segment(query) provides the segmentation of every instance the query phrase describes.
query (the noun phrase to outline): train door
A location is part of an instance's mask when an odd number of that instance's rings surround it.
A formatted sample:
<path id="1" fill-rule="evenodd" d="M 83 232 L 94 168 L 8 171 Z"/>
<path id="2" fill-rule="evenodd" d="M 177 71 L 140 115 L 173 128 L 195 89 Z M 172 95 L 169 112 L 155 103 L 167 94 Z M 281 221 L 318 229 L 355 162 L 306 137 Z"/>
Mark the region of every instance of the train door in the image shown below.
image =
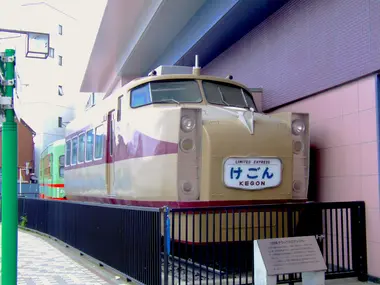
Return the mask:
<path id="1" fill-rule="evenodd" d="M 115 143 L 114 135 L 115 137 L 114 130 L 114 115 L 115 111 L 113 110 L 108 113 L 107 122 L 107 130 L 106 151 L 106 176 L 107 182 L 106 180 L 107 188 L 107 194 L 113 196 L 114 194 L 114 178 L 115 174 L 114 159 L 114 141 Z"/>

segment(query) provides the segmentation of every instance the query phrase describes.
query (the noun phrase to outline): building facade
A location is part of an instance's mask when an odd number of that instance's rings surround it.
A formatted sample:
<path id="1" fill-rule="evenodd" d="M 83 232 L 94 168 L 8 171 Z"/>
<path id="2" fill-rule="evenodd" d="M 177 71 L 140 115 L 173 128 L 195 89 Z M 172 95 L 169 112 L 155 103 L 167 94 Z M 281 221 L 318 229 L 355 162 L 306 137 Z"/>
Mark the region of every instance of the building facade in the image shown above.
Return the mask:
<path id="1" fill-rule="evenodd" d="M 65 125 L 74 118 L 75 110 L 73 103 L 79 92 L 77 86 L 73 84 L 72 71 L 75 67 L 75 60 L 73 56 L 75 52 L 74 39 L 76 24 L 76 20 L 69 15 L 44 2 L 39 2 L 20 5 L 18 12 L 20 21 L 17 27 L 22 30 L 50 33 L 50 42 L 49 55 L 47 59 L 26 58 L 26 35 L 11 35 L 3 33 L 4 39 L 0 41 L 0 49 L 16 48 L 16 81 L 17 87 L 15 91 L 15 109 L 17 116 L 27 122 L 35 132 L 34 141 L 35 148 L 34 155 L 34 170 L 37 176 L 41 151 L 49 144 L 65 136 Z"/>
<path id="2" fill-rule="evenodd" d="M 315 155 L 312 168 L 314 172 L 310 187 L 316 188 L 316 201 L 365 201 L 366 207 L 368 267 L 369 276 L 375 281 L 380 279 L 380 215 L 379 182 L 380 144 L 379 140 L 380 52 L 380 2 L 376 0 L 334 0 L 330 1 L 310 0 L 268 0 L 248 1 L 242 0 L 214 1 L 157 0 L 145 6 L 144 1 L 110 1 L 107 5 L 82 85 L 82 91 L 111 93 L 114 88 L 124 85 L 133 78 L 144 75 L 159 65 L 180 65 L 193 66 L 195 55 L 199 56 L 202 73 L 225 77 L 230 74 L 237 80 L 252 88 L 261 88 L 263 92 L 262 103 L 263 110 L 268 113 L 286 111 L 306 112 L 310 114 L 312 151 Z M 168 13 L 173 17 L 167 22 Z"/>

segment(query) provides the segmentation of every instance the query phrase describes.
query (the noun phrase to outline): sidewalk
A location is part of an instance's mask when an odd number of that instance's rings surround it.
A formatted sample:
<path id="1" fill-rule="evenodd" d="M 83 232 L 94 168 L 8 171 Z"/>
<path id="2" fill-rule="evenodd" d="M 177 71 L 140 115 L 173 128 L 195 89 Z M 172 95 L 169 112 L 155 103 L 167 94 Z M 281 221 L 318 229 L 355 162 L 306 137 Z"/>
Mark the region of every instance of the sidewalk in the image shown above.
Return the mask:
<path id="1" fill-rule="evenodd" d="M 130 284 L 125 281 L 120 280 L 114 275 L 102 268 L 77 254 L 77 255 L 71 250 L 58 243 L 53 241 L 46 237 L 26 230 L 19 229 L 18 234 L 18 285 L 42 285 L 46 284 L 57 285 L 84 285 L 89 284 L 93 285 L 120 284 Z M 0 225 L 0 246 L 1 244 L 1 223 Z"/>

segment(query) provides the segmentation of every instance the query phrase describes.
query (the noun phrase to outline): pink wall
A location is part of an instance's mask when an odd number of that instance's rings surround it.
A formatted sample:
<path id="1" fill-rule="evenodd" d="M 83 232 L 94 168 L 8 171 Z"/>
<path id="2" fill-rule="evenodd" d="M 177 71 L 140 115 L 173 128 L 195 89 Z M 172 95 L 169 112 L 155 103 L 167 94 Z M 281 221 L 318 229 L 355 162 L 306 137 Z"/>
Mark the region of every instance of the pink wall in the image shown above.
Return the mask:
<path id="1" fill-rule="evenodd" d="M 274 112 L 286 111 L 310 113 L 311 129 L 311 145 L 317 149 L 318 173 L 318 201 L 347 201 L 364 200 L 366 205 L 368 258 L 368 269 L 370 275 L 380 277 L 380 228 L 378 166 L 376 107 L 376 77 L 372 75 L 362 79 L 352 82 L 278 109 Z"/>

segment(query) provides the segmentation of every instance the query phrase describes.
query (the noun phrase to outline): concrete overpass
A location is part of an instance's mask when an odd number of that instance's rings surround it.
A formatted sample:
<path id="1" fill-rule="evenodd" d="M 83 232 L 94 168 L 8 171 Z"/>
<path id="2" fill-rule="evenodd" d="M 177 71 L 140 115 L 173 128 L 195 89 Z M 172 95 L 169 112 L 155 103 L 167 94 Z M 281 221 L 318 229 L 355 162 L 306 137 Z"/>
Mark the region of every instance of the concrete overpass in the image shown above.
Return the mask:
<path id="1" fill-rule="evenodd" d="M 152 69 L 162 64 L 172 65 L 174 64 L 190 66 L 194 65 L 195 54 L 199 54 L 199 62 L 202 68 L 284 5 L 288 0 L 177 0 L 109 0 L 106 7 L 81 87 L 81 92 L 109 92 L 115 88 L 123 85 L 133 78 L 145 75 Z"/>

